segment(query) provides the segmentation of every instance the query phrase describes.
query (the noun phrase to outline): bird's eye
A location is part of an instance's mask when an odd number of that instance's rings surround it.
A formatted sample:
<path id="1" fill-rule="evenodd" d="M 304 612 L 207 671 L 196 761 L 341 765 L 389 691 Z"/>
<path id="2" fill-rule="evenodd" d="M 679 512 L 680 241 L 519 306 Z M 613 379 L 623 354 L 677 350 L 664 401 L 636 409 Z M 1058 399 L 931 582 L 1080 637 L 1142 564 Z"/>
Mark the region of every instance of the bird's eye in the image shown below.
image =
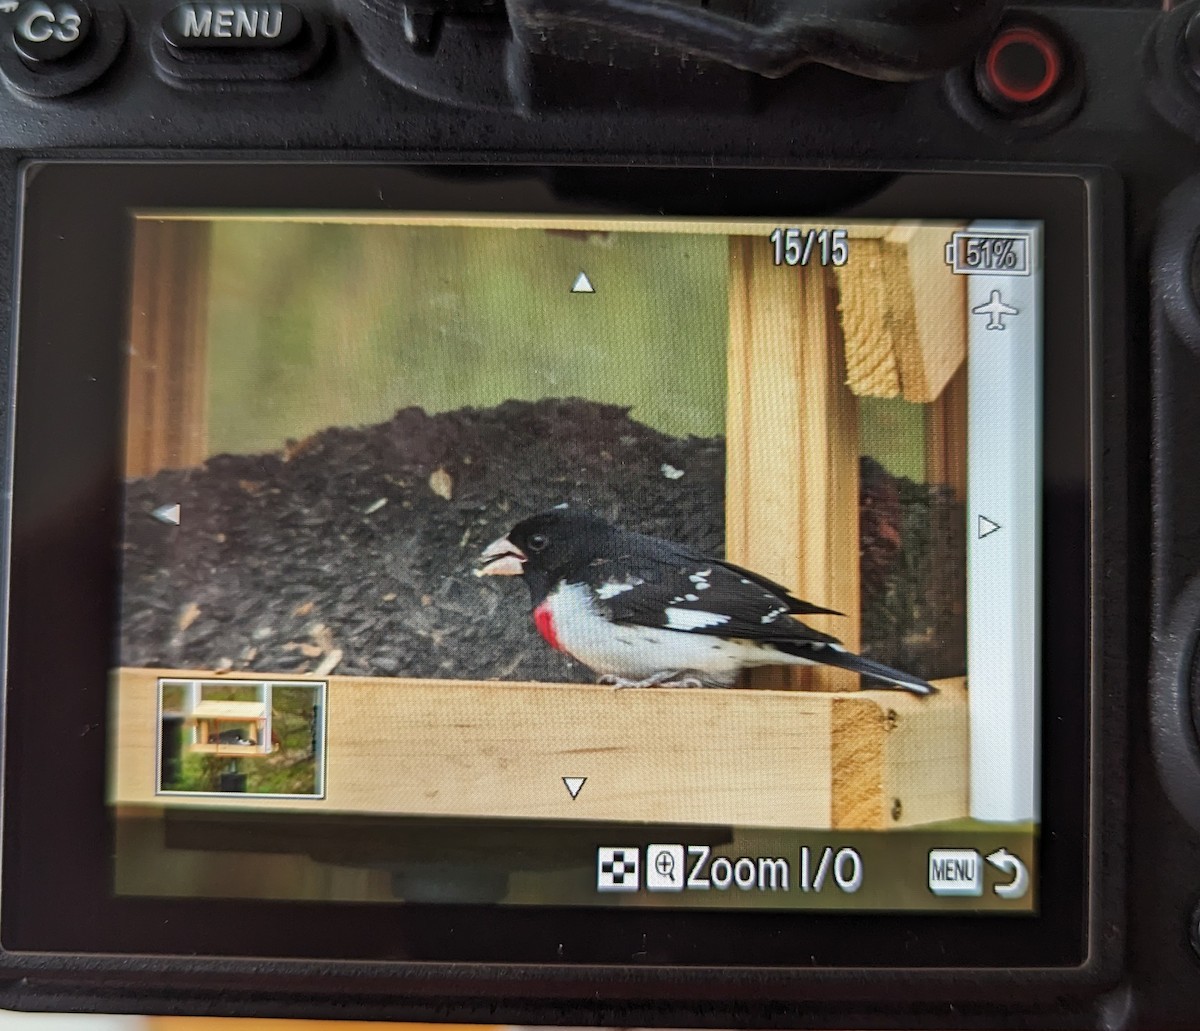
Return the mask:
<path id="1" fill-rule="evenodd" d="M 542 551 L 547 547 L 549 540 L 547 536 L 540 534 L 535 534 L 530 537 L 527 543 L 530 550 L 536 552 Z"/>

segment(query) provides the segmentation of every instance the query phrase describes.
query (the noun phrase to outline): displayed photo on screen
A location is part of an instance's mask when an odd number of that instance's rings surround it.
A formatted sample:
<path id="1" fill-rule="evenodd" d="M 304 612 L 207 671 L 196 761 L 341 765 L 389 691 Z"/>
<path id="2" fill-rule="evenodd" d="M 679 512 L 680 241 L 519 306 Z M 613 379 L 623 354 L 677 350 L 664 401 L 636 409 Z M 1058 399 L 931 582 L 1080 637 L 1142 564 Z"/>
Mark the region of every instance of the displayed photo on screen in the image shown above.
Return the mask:
<path id="1" fill-rule="evenodd" d="M 137 214 L 130 285 L 116 738 L 110 796 L 119 813 L 118 882 L 125 893 L 253 895 L 269 865 L 274 896 L 376 900 L 438 898 L 526 903 L 1029 909 L 1036 907 L 1041 315 L 1041 223 L 920 221 L 823 223 L 467 214 L 147 211 Z"/>

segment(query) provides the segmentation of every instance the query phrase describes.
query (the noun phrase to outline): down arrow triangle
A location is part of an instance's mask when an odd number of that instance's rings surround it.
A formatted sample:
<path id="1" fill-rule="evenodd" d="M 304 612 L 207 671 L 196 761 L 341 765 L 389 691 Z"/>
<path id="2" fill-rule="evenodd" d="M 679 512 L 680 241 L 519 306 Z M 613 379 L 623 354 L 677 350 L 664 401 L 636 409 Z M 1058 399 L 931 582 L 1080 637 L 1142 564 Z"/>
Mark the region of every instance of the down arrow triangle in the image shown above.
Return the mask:
<path id="1" fill-rule="evenodd" d="M 587 780 L 587 777 L 575 777 L 563 776 L 562 780 L 573 800 L 577 798 Z"/>

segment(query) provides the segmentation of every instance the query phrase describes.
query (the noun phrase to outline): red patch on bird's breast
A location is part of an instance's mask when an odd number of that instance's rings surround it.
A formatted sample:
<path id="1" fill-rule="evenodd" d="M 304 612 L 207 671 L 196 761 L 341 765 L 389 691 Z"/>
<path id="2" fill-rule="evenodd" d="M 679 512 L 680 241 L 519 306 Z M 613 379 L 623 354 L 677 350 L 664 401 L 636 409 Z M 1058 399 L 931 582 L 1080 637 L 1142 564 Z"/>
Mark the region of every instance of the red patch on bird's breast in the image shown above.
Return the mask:
<path id="1" fill-rule="evenodd" d="M 533 611 L 533 616 L 536 628 L 541 635 L 553 649 L 563 651 L 555 630 L 553 616 L 548 603 L 543 601 Z"/>

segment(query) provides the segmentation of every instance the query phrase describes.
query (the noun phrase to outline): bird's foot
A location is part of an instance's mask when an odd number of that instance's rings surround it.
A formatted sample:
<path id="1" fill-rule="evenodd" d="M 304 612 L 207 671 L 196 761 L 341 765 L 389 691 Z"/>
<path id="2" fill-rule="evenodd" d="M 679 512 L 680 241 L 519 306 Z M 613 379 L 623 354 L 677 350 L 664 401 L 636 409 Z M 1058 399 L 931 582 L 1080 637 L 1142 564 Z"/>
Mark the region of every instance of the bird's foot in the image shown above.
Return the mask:
<path id="1" fill-rule="evenodd" d="M 614 687 L 619 690 L 634 688 L 644 688 L 658 686 L 671 677 L 678 676 L 678 672 L 666 672 L 653 675 L 641 680 L 625 678 L 614 674 L 607 674 L 600 677 L 598 683 Z"/>
<path id="2" fill-rule="evenodd" d="M 695 677 L 681 677 L 681 670 L 659 672 L 642 680 L 636 680 L 619 677 L 614 674 L 606 674 L 599 678 L 598 683 L 615 687 L 617 689 L 661 687 L 668 688 L 697 688 L 703 686 L 701 681 Z"/>
<path id="3" fill-rule="evenodd" d="M 658 686 L 666 688 L 674 688 L 691 689 L 702 688 L 705 684 L 698 678 L 693 676 L 689 676 L 676 680 L 661 682 Z"/>

